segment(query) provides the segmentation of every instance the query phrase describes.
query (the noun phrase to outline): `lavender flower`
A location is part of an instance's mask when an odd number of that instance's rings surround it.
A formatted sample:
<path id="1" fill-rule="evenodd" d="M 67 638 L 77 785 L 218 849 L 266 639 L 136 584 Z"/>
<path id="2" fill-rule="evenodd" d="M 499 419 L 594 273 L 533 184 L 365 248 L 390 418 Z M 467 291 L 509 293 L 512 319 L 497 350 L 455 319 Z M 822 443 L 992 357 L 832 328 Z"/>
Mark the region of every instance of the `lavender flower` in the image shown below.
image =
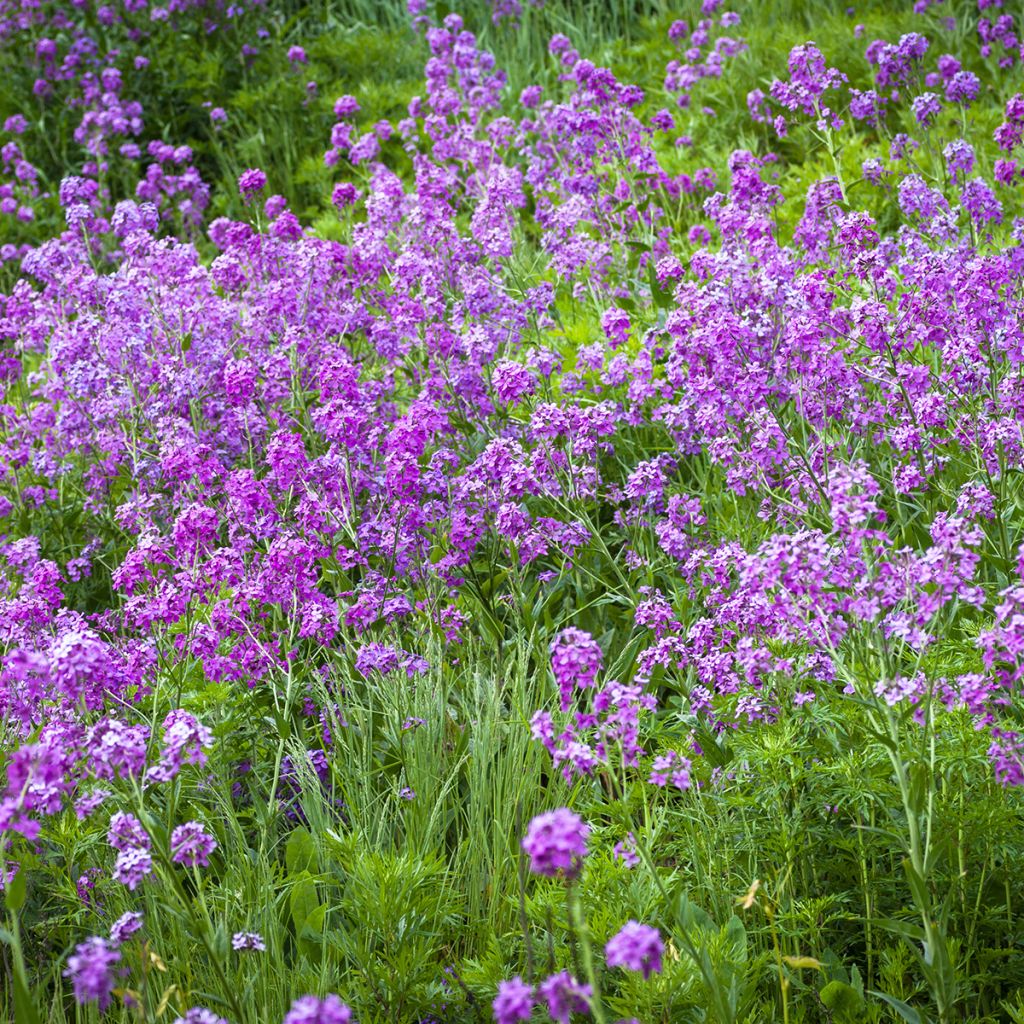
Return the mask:
<path id="1" fill-rule="evenodd" d="M 143 850 L 149 849 L 151 845 L 150 837 L 137 817 L 129 813 L 118 812 L 111 816 L 108 831 L 108 841 L 113 848 L 119 851 L 124 851 L 135 848 Z"/>
<path id="2" fill-rule="evenodd" d="M 204 1007 L 195 1007 L 188 1010 L 183 1017 L 177 1017 L 173 1024 L 229 1024 L 226 1020 L 218 1015 L 214 1012 Z"/>
<path id="3" fill-rule="evenodd" d="M 141 882 L 152 873 L 153 865 L 151 854 L 145 849 L 131 847 L 120 853 L 116 859 L 112 877 L 133 892 Z"/>
<path id="4" fill-rule="evenodd" d="M 178 826 L 172 831 L 170 841 L 171 861 L 188 866 L 208 867 L 209 856 L 217 847 L 216 839 L 206 833 L 200 822 L 192 821 Z"/>
<path id="5" fill-rule="evenodd" d="M 130 911 L 121 915 L 110 928 L 110 941 L 115 945 L 120 945 L 143 927 L 143 913 Z"/>
<path id="6" fill-rule="evenodd" d="M 263 938 L 259 933 L 242 931 L 235 933 L 232 938 L 232 948 L 236 951 L 257 951 L 262 952 L 266 950 L 266 946 Z"/>
<path id="7" fill-rule="evenodd" d="M 267 183 L 267 179 L 265 173 L 259 169 L 247 169 L 240 176 L 238 180 L 238 187 L 243 199 L 247 200 L 263 189 Z"/>
<path id="8" fill-rule="evenodd" d="M 500 982 L 497 994 L 492 1003 L 495 1024 L 515 1024 L 519 1021 L 529 1020 L 534 1002 L 533 988 L 527 984 L 518 975 L 510 980 Z"/>
<path id="9" fill-rule="evenodd" d="M 552 877 L 562 875 L 567 878 L 576 878 L 587 853 L 586 840 L 590 829 L 578 816 L 565 807 L 536 816 L 532 819 L 521 845 L 530 858 L 530 869 L 535 873 Z"/>
<path id="10" fill-rule="evenodd" d="M 549 1015 L 558 1024 L 569 1024 L 571 1013 L 588 1013 L 593 993 L 591 986 L 581 984 L 565 970 L 546 978 L 538 987 L 538 994 L 547 1004 Z"/>
<path id="11" fill-rule="evenodd" d="M 105 1010 L 111 1001 L 111 994 L 115 983 L 113 966 L 121 960 L 121 954 L 100 937 L 92 937 L 77 946 L 74 953 L 69 958 L 63 975 L 71 980 L 75 998 L 78 1003 L 97 1002 L 100 1011 Z"/>
<path id="12" fill-rule="evenodd" d="M 305 996 L 293 1002 L 290 1010 L 285 1016 L 283 1024 L 349 1024 L 352 1019 L 351 1010 L 333 993 L 320 1000 L 313 996 Z"/>
<path id="13" fill-rule="evenodd" d="M 642 973 L 645 980 L 653 973 L 660 973 L 662 966 L 662 957 L 664 946 L 659 931 L 655 928 L 630 919 L 607 943 L 605 949 L 607 965 L 611 967 L 621 966 Z"/>

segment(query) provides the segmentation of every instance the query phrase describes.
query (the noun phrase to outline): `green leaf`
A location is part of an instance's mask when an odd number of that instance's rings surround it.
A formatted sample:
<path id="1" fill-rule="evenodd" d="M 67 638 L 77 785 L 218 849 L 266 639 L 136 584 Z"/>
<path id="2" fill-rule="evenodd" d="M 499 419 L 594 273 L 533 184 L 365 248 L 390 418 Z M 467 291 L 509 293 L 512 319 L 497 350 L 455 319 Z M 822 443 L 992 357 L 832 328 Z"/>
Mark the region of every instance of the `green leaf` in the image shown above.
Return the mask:
<path id="1" fill-rule="evenodd" d="M 308 872 L 302 872 L 292 889 L 290 894 L 289 903 L 295 933 L 298 935 L 307 921 L 320 905 L 315 883 Z"/>
<path id="2" fill-rule="evenodd" d="M 302 953 L 310 960 L 315 963 L 319 963 L 322 957 L 325 938 L 325 926 L 327 907 L 321 905 L 316 907 L 306 919 L 301 929 L 298 930 L 297 943 Z"/>
<path id="3" fill-rule="evenodd" d="M 16 968 L 14 972 L 14 996 L 15 1024 L 39 1024 L 39 1016 L 34 1001 L 21 972 Z"/>
<path id="4" fill-rule="evenodd" d="M 292 832 L 287 841 L 285 849 L 285 862 L 289 876 L 297 876 L 313 871 L 316 864 L 316 850 L 312 836 L 306 828 L 299 826 Z"/>
<path id="5" fill-rule="evenodd" d="M 870 991 L 869 994 L 880 999 L 889 1005 L 909 1024 L 931 1024 L 930 1020 L 918 1011 L 896 997 L 877 991 Z"/>
<path id="6" fill-rule="evenodd" d="M 724 929 L 724 933 L 726 938 L 733 946 L 737 954 L 741 954 L 745 960 L 747 947 L 747 935 L 744 924 L 740 918 L 734 914 L 731 916 Z"/>
<path id="7" fill-rule="evenodd" d="M 917 908 L 924 912 L 930 912 L 931 902 L 926 883 L 924 879 L 908 858 L 904 860 L 903 864 L 910 888 Z"/>
<path id="8" fill-rule="evenodd" d="M 890 918 L 872 919 L 872 923 L 887 931 L 900 935 L 912 942 L 924 942 L 925 936 L 923 930 L 920 926 Z"/>
<path id="9" fill-rule="evenodd" d="M 866 1011 L 866 1003 L 862 996 L 851 986 L 841 981 L 835 980 L 830 982 L 820 991 L 819 996 L 822 1003 L 832 1015 L 837 1024 L 853 1024 L 863 1016 Z"/>

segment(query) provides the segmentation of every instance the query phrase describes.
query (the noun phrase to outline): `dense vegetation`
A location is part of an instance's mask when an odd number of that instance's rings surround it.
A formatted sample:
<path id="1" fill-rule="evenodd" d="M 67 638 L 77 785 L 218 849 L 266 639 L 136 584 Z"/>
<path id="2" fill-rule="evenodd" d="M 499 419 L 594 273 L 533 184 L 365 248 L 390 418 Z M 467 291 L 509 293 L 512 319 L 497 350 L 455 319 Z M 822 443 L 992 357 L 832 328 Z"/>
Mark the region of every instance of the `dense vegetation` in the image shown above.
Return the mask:
<path id="1" fill-rule="evenodd" d="M 0 1021 L 202 1024 L 461 1024 L 465 1022 L 1024 1022 L 1024 700 L 1024 160 L 1024 53 L 1019 12 L 992 0 L 901 3 L 435 0 L 0 0 L 0 892 Z"/>

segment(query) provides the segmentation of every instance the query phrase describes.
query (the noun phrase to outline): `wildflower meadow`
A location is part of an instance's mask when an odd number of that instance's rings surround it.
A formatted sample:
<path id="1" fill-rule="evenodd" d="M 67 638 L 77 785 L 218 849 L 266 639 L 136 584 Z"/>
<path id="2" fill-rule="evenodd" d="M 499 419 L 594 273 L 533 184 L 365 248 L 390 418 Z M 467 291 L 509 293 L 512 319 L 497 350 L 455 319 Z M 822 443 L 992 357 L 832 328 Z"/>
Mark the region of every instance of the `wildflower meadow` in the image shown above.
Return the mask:
<path id="1" fill-rule="evenodd" d="M 1024 10 L 1004 0 L 590 0 L 0 0 L 0 1022 L 14 1024 L 899 1024 L 1024 1024 Z"/>

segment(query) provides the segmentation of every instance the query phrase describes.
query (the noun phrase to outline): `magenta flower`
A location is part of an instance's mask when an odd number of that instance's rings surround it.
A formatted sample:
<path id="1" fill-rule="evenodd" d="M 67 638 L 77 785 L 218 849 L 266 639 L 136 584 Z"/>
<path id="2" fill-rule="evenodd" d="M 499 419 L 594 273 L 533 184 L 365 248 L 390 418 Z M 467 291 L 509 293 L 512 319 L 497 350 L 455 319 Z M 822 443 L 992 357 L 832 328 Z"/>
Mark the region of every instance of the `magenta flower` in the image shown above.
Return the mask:
<path id="1" fill-rule="evenodd" d="M 110 934 L 110 941 L 116 945 L 120 945 L 143 927 L 143 913 L 129 911 L 120 916 L 111 927 Z"/>
<path id="2" fill-rule="evenodd" d="M 608 942 L 605 947 L 606 961 L 609 967 L 621 966 L 631 970 L 641 972 L 646 980 L 653 973 L 660 973 L 662 966 L 662 958 L 664 947 L 659 931 L 655 928 L 630 919 Z"/>
<path id="3" fill-rule="evenodd" d="M 263 938 L 258 932 L 235 932 L 232 938 L 232 948 L 236 951 L 257 951 L 262 952 L 266 950 L 266 946 Z"/>
<path id="4" fill-rule="evenodd" d="M 588 1013 L 593 993 L 591 986 L 581 984 L 565 970 L 549 977 L 538 986 L 538 992 L 547 1004 L 550 1017 L 559 1024 L 568 1024 L 573 1013 Z"/>
<path id="5" fill-rule="evenodd" d="M 570 626 L 556 635 L 550 646 L 552 670 L 561 693 L 561 707 L 563 711 L 570 707 L 574 687 L 586 688 L 594 686 L 597 674 L 601 668 L 603 659 L 601 648 L 589 633 Z"/>
<path id="6" fill-rule="evenodd" d="M 497 994 L 492 1003 L 495 1024 L 515 1024 L 519 1021 L 524 1021 L 530 1018 L 534 1002 L 533 988 L 527 984 L 518 975 L 510 980 L 500 982 Z"/>
<path id="7" fill-rule="evenodd" d="M 75 999 L 80 1004 L 96 1001 L 101 1012 L 109 1005 L 115 981 L 113 967 L 121 958 L 121 954 L 100 937 L 92 937 L 77 946 L 74 953 L 69 958 L 63 975 L 71 980 Z"/>
<path id="8" fill-rule="evenodd" d="M 534 873 L 552 877 L 563 876 L 567 878 L 576 878 L 587 853 L 586 841 L 590 828 L 575 814 L 566 808 L 560 808 L 534 817 L 529 824 L 526 836 L 522 839 L 522 847 L 531 859 L 530 868 Z"/>
<path id="9" fill-rule="evenodd" d="M 187 866 L 208 867 L 209 855 L 218 847 L 216 840 L 205 831 L 199 822 L 191 821 L 177 827 L 171 832 L 170 847 L 172 861 Z"/>
<path id="10" fill-rule="evenodd" d="M 148 850 L 132 847 L 120 853 L 116 859 L 112 877 L 133 892 L 141 882 L 152 873 L 153 867 L 152 857 Z"/>
<path id="11" fill-rule="evenodd" d="M 266 186 L 267 180 L 265 173 L 259 169 L 247 169 L 240 176 L 238 180 L 238 185 L 239 191 L 244 200 L 248 200 Z"/>
<path id="12" fill-rule="evenodd" d="M 534 374 L 527 366 L 508 360 L 500 360 L 495 366 L 492 375 L 492 383 L 495 395 L 500 401 L 509 404 L 515 404 L 535 390 L 537 382 Z"/>
<path id="13" fill-rule="evenodd" d="M 337 995 L 330 994 L 321 1001 L 314 996 L 305 996 L 293 1002 L 290 1010 L 285 1016 L 283 1024 L 348 1024 L 352 1020 L 351 1009 L 340 1000 Z"/>

